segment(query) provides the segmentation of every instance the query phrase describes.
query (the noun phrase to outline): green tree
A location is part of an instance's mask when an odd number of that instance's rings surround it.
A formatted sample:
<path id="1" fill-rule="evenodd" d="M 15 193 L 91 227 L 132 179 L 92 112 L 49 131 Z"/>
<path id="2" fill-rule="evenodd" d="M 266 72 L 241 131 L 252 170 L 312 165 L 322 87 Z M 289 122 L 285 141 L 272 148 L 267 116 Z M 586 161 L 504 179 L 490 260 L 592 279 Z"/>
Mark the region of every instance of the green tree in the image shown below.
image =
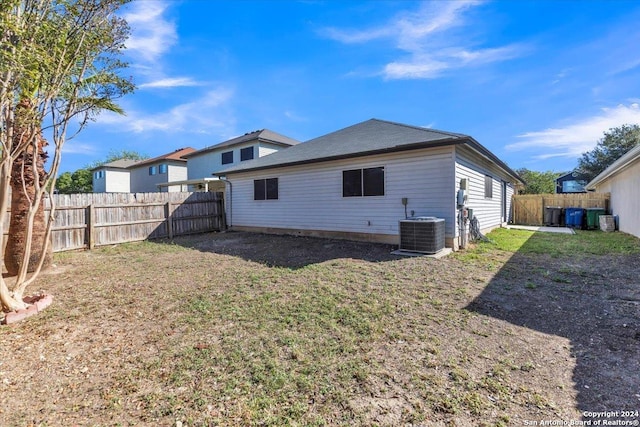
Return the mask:
<path id="1" fill-rule="evenodd" d="M 92 174 L 90 170 L 85 167 L 72 172 L 63 172 L 58 178 L 56 182 L 56 188 L 60 194 L 88 193 L 92 192 Z"/>
<path id="2" fill-rule="evenodd" d="M 619 158 L 631 149 L 640 144 L 640 127 L 636 124 L 626 124 L 615 128 L 610 128 L 609 131 L 604 132 L 604 137 L 599 141 L 594 149 L 588 152 L 582 154 L 578 162 L 578 170 L 590 181 Z"/>
<path id="3" fill-rule="evenodd" d="M 519 194 L 547 194 L 555 192 L 555 180 L 562 174 L 550 171 L 542 172 L 534 171 L 524 168 L 516 169 L 516 173 L 525 181 L 526 185 L 525 187 L 519 190 Z"/>
<path id="4" fill-rule="evenodd" d="M 1 248 L 5 264 L 15 261 L 18 271 L 11 287 L 0 275 L 0 300 L 3 310 L 13 310 L 27 307 L 22 298 L 25 288 L 36 280 L 43 266 L 46 252 L 50 249 L 49 241 L 55 209 L 53 202 L 48 217 L 42 218 L 38 214 L 42 209 L 44 194 L 54 188 L 63 145 L 69 138 L 66 134 L 79 132 L 104 109 L 123 112 L 114 102 L 117 98 L 133 90 L 132 82 L 118 74 L 127 66 L 118 59 L 128 35 L 128 24 L 115 14 L 128 0 L 1 0 L 0 5 L 0 232 L 4 232 L 5 217 L 9 203 L 9 189 L 13 187 L 11 206 L 11 223 L 6 248 Z M 45 149 L 47 143 L 41 134 L 44 123 L 52 136 L 53 153 L 49 171 L 44 172 Z M 34 230 L 44 230 L 42 244 L 31 277 L 27 279 L 27 271 L 32 268 L 33 250 Z"/>
<path id="5" fill-rule="evenodd" d="M 91 169 L 98 167 L 104 164 L 123 159 L 134 160 L 138 161 L 146 159 L 150 157 L 133 150 L 124 150 L 111 150 L 104 160 L 94 162 L 90 165 L 72 172 L 65 172 L 60 175 L 56 182 L 56 189 L 62 194 L 89 193 L 93 191 L 93 175 Z"/>

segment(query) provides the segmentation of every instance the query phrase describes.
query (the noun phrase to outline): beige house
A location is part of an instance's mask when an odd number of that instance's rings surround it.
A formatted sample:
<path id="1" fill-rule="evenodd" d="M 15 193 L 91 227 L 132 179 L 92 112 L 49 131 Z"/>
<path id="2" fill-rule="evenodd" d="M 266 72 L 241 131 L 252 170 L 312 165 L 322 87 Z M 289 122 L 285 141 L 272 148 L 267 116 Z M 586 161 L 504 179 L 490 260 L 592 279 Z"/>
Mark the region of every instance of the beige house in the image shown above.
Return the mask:
<path id="1" fill-rule="evenodd" d="M 636 236 L 640 238 L 640 146 L 636 146 L 616 161 L 585 186 L 587 190 L 602 193 L 610 193 L 610 207 L 612 214 L 618 216 L 619 230 Z"/>

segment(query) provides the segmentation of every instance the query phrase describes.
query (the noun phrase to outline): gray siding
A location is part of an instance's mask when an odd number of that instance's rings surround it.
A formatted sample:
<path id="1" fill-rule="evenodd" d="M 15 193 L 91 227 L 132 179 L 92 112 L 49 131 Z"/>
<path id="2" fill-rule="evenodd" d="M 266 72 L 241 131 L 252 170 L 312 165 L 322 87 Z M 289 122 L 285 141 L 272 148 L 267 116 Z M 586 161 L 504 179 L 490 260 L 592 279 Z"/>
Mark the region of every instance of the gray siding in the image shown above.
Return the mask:
<path id="1" fill-rule="evenodd" d="M 319 230 L 394 235 L 398 235 L 398 221 L 405 218 L 405 209 L 401 202 L 403 197 L 408 198 L 407 214 L 446 218 L 446 236 L 453 236 L 455 213 L 454 152 L 452 147 L 436 148 L 312 164 L 229 175 L 233 185 L 230 203 L 226 207 L 233 210 L 232 225 L 239 226 L 310 230 Z M 342 170 L 375 167 L 385 167 L 385 195 L 369 197 L 342 197 Z M 253 201 L 253 181 L 258 178 L 279 178 L 279 200 Z"/>
<path id="2" fill-rule="evenodd" d="M 151 164 L 147 164 L 131 168 L 131 192 L 136 193 L 151 192 L 155 192 L 159 191 L 157 184 L 170 182 L 170 176 L 177 175 L 180 169 L 186 170 L 186 165 L 182 162 L 162 160 Z M 159 164 L 168 164 L 167 173 L 159 173 Z M 149 175 L 149 167 L 156 167 L 156 175 Z M 166 188 L 162 191 L 167 191 Z"/>
<path id="3" fill-rule="evenodd" d="M 241 163 L 240 156 L 240 150 L 244 148 L 253 146 L 255 158 L 267 155 L 285 148 L 277 145 L 262 142 L 257 144 L 256 140 L 230 147 L 226 147 L 194 155 L 187 158 L 188 179 L 192 179 L 211 178 L 212 174 L 221 170 L 221 169 L 237 165 Z M 233 150 L 233 163 L 222 165 L 222 154 Z"/>
<path id="4" fill-rule="evenodd" d="M 512 205 L 513 197 L 515 193 L 515 188 L 513 184 L 511 183 L 507 183 L 507 215 L 506 222 L 511 222 L 513 221 L 512 212 L 512 208 L 511 210 Z"/>
<path id="5" fill-rule="evenodd" d="M 459 189 L 459 183 L 461 178 L 467 178 L 469 187 L 468 194 L 467 207 L 472 209 L 479 222 L 481 229 L 485 230 L 497 227 L 501 225 L 503 221 L 503 208 L 502 204 L 503 198 L 503 181 L 509 182 L 510 178 L 499 168 L 495 165 L 472 151 L 459 146 L 456 150 L 456 190 Z M 485 198 L 485 176 L 490 176 L 492 179 L 492 198 Z M 509 206 L 510 200 L 509 193 L 507 190 L 507 206 Z"/>

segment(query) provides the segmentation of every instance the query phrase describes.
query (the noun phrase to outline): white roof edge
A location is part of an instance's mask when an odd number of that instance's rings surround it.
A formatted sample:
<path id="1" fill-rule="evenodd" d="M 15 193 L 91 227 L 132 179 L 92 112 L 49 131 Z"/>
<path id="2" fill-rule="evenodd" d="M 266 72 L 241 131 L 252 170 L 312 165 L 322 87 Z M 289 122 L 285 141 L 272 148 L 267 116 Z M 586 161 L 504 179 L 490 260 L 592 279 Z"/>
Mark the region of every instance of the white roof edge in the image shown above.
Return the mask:
<path id="1" fill-rule="evenodd" d="M 595 187 L 603 181 L 614 175 L 635 161 L 640 158 L 640 144 L 630 150 L 613 163 L 602 172 L 598 175 L 585 186 L 585 189 L 590 190 L 595 190 Z"/>

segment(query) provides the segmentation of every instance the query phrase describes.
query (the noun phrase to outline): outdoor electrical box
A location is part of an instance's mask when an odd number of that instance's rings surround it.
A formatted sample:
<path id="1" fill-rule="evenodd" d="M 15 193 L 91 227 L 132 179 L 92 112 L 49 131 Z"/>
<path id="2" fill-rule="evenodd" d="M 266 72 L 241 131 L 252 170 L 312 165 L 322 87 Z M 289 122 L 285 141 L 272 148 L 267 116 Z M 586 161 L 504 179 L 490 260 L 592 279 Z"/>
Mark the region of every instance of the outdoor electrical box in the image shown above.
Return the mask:
<path id="1" fill-rule="evenodd" d="M 466 190 L 462 189 L 458 190 L 457 197 L 457 205 L 460 207 L 464 206 L 466 204 L 467 198 Z"/>

